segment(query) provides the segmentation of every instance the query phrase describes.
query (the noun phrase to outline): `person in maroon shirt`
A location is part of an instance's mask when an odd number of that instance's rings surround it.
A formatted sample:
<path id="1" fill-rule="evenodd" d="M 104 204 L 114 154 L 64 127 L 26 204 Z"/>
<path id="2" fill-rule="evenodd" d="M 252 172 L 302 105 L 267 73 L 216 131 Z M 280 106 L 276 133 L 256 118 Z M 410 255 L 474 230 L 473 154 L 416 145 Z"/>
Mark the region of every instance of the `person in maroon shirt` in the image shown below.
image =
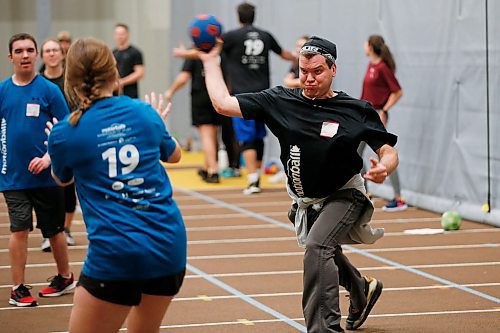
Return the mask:
<path id="1" fill-rule="evenodd" d="M 379 35 L 371 35 L 365 43 L 365 52 L 370 61 L 364 79 L 361 99 L 368 101 L 378 112 L 383 124 L 387 127 L 389 109 L 395 105 L 398 100 L 402 97 L 402 90 L 400 85 L 395 76 L 396 64 L 389 47 L 385 43 L 383 37 Z M 398 211 L 407 209 L 407 205 L 401 197 L 401 191 L 398 173 L 395 171 L 389 176 L 394 192 L 394 198 L 383 207 L 383 211 Z M 363 141 L 359 150 L 361 156 L 366 145 Z"/>

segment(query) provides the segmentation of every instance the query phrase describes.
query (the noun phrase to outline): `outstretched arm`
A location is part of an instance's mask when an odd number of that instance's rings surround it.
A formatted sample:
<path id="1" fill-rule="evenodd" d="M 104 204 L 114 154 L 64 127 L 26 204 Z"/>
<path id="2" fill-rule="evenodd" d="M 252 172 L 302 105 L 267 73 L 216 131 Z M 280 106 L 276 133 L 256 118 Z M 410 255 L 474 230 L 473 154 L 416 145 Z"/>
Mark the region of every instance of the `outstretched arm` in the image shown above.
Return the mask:
<path id="1" fill-rule="evenodd" d="M 238 100 L 233 96 L 231 96 L 225 83 L 220 65 L 220 58 L 219 56 L 222 49 L 222 41 L 218 39 L 217 44 L 210 52 L 206 53 L 198 50 L 198 57 L 203 62 L 205 73 L 205 78 L 207 89 L 213 105 L 216 111 L 221 114 L 232 117 L 242 117 L 242 115 Z"/>
<path id="2" fill-rule="evenodd" d="M 178 74 L 176 78 L 172 84 L 167 90 L 165 93 L 165 99 L 169 102 L 170 102 L 173 96 L 177 90 L 178 90 L 188 83 L 191 78 L 191 73 L 186 71 L 183 71 Z"/>
<path id="3" fill-rule="evenodd" d="M 198 58 L 198 54 L 196 50 L 194 49 L 186 49 L 186 48 L 182 42 L 179 45 L 179 47 L 173 49 L 173 55 L 178 58 L 191 59 L 196 59 Z"/>
<path id="4" fill-rule="evenodd" d="M 283 49 L 281 54 L 280 55 L 281 58 L 285 60 L 292 61 L 292 62 L 296 61 L 297 57 L 297 55 L 295 55 L 291 52 L 289 50 Z"/>

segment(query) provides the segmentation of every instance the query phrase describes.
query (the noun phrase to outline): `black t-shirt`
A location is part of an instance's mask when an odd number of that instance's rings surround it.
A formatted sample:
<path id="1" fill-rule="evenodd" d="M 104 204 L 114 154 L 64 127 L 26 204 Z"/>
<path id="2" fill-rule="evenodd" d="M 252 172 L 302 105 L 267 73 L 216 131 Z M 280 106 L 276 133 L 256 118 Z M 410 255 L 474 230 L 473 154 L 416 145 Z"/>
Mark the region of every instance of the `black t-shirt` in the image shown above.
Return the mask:
<path id="1" fill-rule="evenodd" d="M 191 101 L 193 106 L 203 106 L 212 105 L 206 86 L 205 81 L 205 75 L 204 71 L 203 64 L 200 60 L 196 59 L 186 59 L 183 65 L 182 70 L 191 74 Z"/>
<path id="2" fill-rule="evenodd" d="M 56 78 L 49 78 L 43 73 L 42 72 L 42 76 L 46 79 L 57 85 L 63 94 L 64 96 L 64 75 L 62 75 Z"/>
<path id="3" fill-rule="evenodd" d="M 257 93 L 240 94 L 236 96 L 245 119 L 262 119 L 279 141 L 281 149 L 280 159 L 285 167 L 290 188 L 300 197 L 310 197 L 314 198 L 325 197 L 342 187 L 351 177 L 360 172 L 362 160 L 357 151 L 360 142 L 364 141 L 375 151 L 385 144 L 394 146 L 397 140 L 396 136 L 387 132 L 375 110 L 365 101 L 355 99 L 340 91 L 334 98 L 310 100 L 303 96 L 301 88 L 289 89 L 280 86 Z"/>
<path id="4" fill-rule="evenodd" d="M 49 78 L 44 75 L 44 73 L 40 74 L 46 79 L 57 85 L 61 91 L 69 107 L 68 99 L 66 97 L 64 90 L 64 75 L 62 75 L 56 78 Z"/>
<path id="5" fill-rule="evenodd" d="M 143 61 L 141 52 L 136 48 L 130 45 L 127 49 L 123 50 L 114 49 L 113 54 L 116 60 L 118 72 L 119 72 L 120 78 L 122 78 L 130 74 L 134 71 L 134 66 L 139 65 L 143 65 Z M 138 86 L 137 82 L 123 87 L 123 94 L 133 98 L 138 98 Z"/>
<path id="6" fill-rule="evenodd" d="M 282 49 L 273 36 L 267 32 L 250 25 L 238 29 L 227 32 L 223 37 L 224 41 L 223 48 L 222 59 L 229 85 L 233 93 L 254 92 L 269 88 L 270 84 L 269 73 L 269 53 L 271 50 L 280 56 Z"/>

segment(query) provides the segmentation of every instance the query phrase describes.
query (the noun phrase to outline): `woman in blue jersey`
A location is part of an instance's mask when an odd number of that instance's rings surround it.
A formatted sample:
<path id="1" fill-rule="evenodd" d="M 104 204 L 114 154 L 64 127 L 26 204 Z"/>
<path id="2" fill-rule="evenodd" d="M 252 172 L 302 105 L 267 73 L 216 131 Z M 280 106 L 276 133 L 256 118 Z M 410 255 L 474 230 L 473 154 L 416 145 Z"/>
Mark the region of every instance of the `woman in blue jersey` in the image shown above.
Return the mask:
<path id="1" fill-rule="evenodd" d="M 180 212 L 172 196 L 172 187 L 161 161 L 173 163 L 178 162 L 182 154 L 176 140 L 169 135 L 159 114 L 148 104 L 125 96 L 113 97 L 112 93 L 118 78 L 115 61 L 111 51 L 102 41 L 91 38 L 77 40 L 68 51 L 66 62 L 65 91 L 71 103 L 79 109 L 62 121 L 54 125 L 48 139 L 48 147 L 52 162 L 52 174 L 60 185 L 70 184 L 74 179 L 88 234 L 89 248 L 75 294 L 69 326 L 70 332 L 117 332 L 127 317 L 128 332 L 156 332 L 174 295 L 178 292 L 183 281 L 186 263 L 186 231 Z"/>

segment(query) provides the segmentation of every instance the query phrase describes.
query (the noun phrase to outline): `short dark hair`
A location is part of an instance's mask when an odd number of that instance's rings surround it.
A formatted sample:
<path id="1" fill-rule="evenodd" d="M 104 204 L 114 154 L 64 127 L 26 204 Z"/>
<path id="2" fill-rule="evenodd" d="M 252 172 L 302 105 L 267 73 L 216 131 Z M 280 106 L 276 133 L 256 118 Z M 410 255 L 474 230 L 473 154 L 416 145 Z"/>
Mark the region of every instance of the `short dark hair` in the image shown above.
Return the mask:
<path id="1" fill-rule="evenodd" d="M 255 6 L 249 3 L 245 2 L 243 3 L 242 3 L 237 7 L 237 11 L 239 16 L 239 21 L 243 24 L 252 24 L 254 20 L 255 14 Z"/>
<path id="2" fill-rule="evenodd" d="M 37 43 L 34 37 L 31 35 L 27 33 L 19 33 L 12 36 L 9 41 L 9 54 L 13 53 L 12 52 L 13 43 L 19 40 L 24 40 L 28 39 L 34 42 L 35 50 L 37 50 Z"/>
<path id="3" fill-rule="evenodd" d="M 129 28 L 127 24 L 123 23 L 117 23 L 115 26 L 115 28 L 121 27 L 128 31 L 129 31 Z"/>
<path id="4" fill-rule="evenodd" d="M 309 60 L 310 59 L 317 55 L 321 55 L 320 53 L 314 52 L 305 51 L 300 53 L 300 56 L 304 56 L 305 58 Z M 332 66 L 336 63 L 331 60 L 325 57 L 324 56 L 328 68 L 332 68 Z"/>

